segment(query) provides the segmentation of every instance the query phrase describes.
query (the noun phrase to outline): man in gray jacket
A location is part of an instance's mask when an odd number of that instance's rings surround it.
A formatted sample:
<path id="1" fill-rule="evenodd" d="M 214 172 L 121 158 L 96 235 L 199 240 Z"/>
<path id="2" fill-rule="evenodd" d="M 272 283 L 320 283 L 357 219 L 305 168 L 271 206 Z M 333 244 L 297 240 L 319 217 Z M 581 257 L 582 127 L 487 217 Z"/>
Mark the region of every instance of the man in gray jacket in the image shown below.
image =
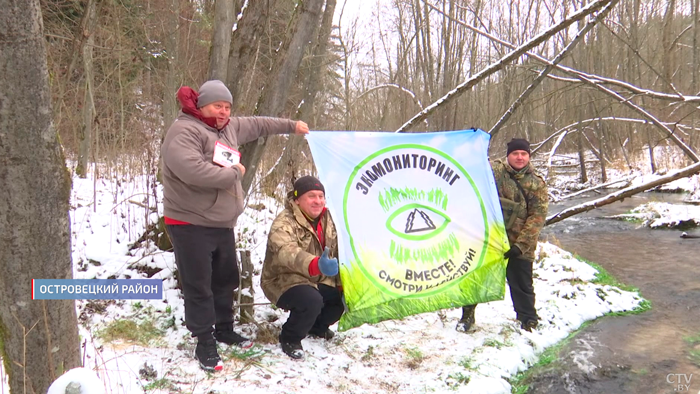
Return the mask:
<path id="1" fill-rule="evenodd" d="M 188 87 L 182 87 L 177 95 L 183 110 L 167 132 L 161 148 L 161 158 L 164 192 L 164 220 L 173 246 L 184 298 L 186 326 L 197 339 L 195 356 L 204 370 L 219 371 L 223 366 L 217 350 L 217 341 L 232 345 L 242 345 L 249 341 L 233 331 L 233 293 L 239 281 L 233 228 L 244 207 L 244 193 L 240 184 L 246 169 L 240 163 L 230 166 L 214 163 L 214 156 L 219 150 L 236 151 L 240 145 L 268 135 L 290 133 L 301 135 L 309 133 L 308 125 L 301 121 L 264 117 L 231 117 L 232 94 L 221 81 L 212 80 L 204 83 L 197 92 Z"/>

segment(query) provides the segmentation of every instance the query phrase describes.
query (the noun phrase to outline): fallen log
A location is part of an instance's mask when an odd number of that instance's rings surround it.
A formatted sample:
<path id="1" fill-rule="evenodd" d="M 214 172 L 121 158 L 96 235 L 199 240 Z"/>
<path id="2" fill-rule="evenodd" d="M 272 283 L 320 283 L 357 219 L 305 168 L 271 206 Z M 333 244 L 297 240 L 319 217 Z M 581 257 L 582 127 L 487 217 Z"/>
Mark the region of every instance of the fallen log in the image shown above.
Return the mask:
<path id="1" fill-rule="evenodd" d="M 695 163 L 682 169 L 673 171 L 652 181 L 641 185 L 629 187 L 610 194 L 604 197 L 581 204 L 564 210 L 547 218 L 545 225 L 549 225 L 580 213 L 586 212 L 605 205 L 618 201 L 636 194 L 673 181 L 693 175 L 700 172 L 700 162 Z"/>

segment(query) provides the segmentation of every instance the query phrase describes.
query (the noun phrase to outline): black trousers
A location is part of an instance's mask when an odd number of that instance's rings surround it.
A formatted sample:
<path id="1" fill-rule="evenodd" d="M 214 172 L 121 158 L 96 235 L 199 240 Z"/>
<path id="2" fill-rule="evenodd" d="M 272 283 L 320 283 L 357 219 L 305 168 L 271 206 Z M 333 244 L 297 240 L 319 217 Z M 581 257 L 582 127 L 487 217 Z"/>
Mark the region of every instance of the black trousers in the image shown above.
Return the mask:
<path id="1" fill-rule="evenodd" d="M 194 225 L 167 225 L 166 227 L 172 242 L 181 285 L 184 297 L 185 317 L 186 326 L 193 336 L 210 337 L 215 326 L 221 329 L 233 326 L 233 303 L 234 291 L 239 285 L 239 275 L 233 229 L 223 228 L 213 228 Z"/>
<path id="2" fill-rule="evenodd" d="M 344 311 L 341 295 L 339 289 L 319 283 L 318 290 L 309 285 L 300 285 L 292 287 L 281 295 L 277 303 L 278 307 L 291 312 L 283 327 L 279 338 L 281 342 L 300 342 L 312 330 L 319 333 L 323 333 L 333 324 L 339 320 Z"/>
<path id="3" fill-rule="evenodd" d="M 535 307 L 535 296 L 533 284 L 533 262 L 531 261 L 519 258 L 511 258 L 508 262 L 506 272 L 506 276 L 510 290 L 512 302 L 518 319 L 522 322 L 526 322 L 529 320 L 537 320 L 538 318 Z"/>

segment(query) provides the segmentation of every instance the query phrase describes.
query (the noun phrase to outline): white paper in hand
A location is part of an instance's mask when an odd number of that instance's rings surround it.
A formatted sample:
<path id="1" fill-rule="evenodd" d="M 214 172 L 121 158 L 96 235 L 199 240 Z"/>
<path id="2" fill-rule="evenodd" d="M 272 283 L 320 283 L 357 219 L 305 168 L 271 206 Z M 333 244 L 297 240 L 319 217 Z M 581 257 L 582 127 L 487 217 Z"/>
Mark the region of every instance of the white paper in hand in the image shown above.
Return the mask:
<path id="1" fill-rule="evenodd" d="M 229 147 L 218 141 L 216 141 L 215 148 L 213 158 L 213 162 L 220 165 L 224 167 L 230 167 L 239 163 L 241 154 L 237 151 Z"/>

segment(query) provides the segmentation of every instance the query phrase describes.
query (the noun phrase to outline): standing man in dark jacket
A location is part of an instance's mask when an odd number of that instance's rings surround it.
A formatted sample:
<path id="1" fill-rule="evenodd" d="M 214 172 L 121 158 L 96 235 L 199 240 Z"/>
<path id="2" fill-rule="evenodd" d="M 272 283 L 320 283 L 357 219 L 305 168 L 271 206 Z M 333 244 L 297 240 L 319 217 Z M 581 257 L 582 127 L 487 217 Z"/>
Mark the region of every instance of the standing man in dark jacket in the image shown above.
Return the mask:
<path id="1" fill-rule="evenodd" d="M 535 307 L 535 296 L 533 284 L 533 262 L 540 232 L 545 223 L 548 206 L 548 194 L 546 184 L 542 177 L 538 175 L 530 162 L 530 143 L 524 139 L 512 139 L 507 145 L 507 156 L 505 161 L 497 160 L 492 163 L 492 167 L 500 201 L 510 248 L 504 255 L 508 260 L 506 275 L 516 316 L 521 323 L 521 328 L 529 332 L 538 326 L 538 318 Z M 466 332 L 475 322 L 474 314 L 476 305 L 463 306 L 463 315 L 457 326 L 457 330 Z"/>
<path id="2" fill-rule="evenodd" d="M 283 326 L 279 338 L 283 352 L 294 359 L 304 358 L 304 352 L 300 341 L 308 335 L 329 340 L 335 335 L 328 327 L 338 321 L 344 311 L 339 284 L 339 266 L 337 258 L 333 257 L 338 255 L 338 246 L 337 233 L 332 217 L 325 207 L 325 189 L 317 178 L 306 176 L 298 179 L 294 184 L 294 189 L 285 209 L 273 222 L 269 234 L 261 281 L 262 290 L 268 299 L 279 308 L 290 311 L 289 318 Z"/>
<path id="3" fill-rule="evenodd" d="M 238 146 L 264 136 L 287 133 L 307 134 L 309 130 L 305 122 L 265 117 L 231 117 L 232 94 L 220 80 L 210 80 L 201 85 L 198 93 L 188 87 L 182 87 L 177 95 L 183 110 L 168 130 L 161 148 L 161 158 L 164 192 L 164 220 L 173 246 L 184 298 L 186 326 L 197 340 L 195 356 L 204 370 L 219 371 L 223 366 L 217 350 L 217 341 L 229 344 L 241 345 L 248 340 L 233 331 L 233 293 L 239 282 L 239 277 L 233 228 L 244 207 L 241 181 L 246 169 L 241 163 L 225 166 L 213 162 L 215 153 L 238 150 Z"/>

